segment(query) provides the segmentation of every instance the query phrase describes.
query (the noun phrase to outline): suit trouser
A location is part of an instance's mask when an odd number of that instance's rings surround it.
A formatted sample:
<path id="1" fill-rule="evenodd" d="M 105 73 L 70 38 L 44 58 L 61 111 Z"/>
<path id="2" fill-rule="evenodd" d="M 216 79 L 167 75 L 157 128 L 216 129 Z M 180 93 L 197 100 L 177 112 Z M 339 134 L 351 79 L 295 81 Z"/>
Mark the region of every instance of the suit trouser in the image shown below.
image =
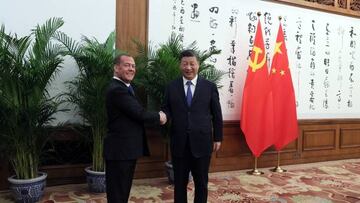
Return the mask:
<path id="1" fill-rule="evenodd" d="M 136 159 L 134 160 L 106 160 L 106 183 L 107 203 L 127 203 L 128 201 L 132 183 L 134 173 L 136 164 Z"/>
<path id="2" fill-rule="evenodd" d="M 175 187 L 174 196 L 174 203 L 187 203 L 187 188 L 189 177 L 190 170 L 193 178 L 195 188 L 195 192 L 194 203 L 206 203 L 208 194 L 208 176 L 210 160 L 211 156 L 208 156 L 197 158 L 192 155 L 189 145 L 185 148 L 185 153 L 183 157 L 172 157 L 172 160 L 174 172 L 174 183 Z"/>

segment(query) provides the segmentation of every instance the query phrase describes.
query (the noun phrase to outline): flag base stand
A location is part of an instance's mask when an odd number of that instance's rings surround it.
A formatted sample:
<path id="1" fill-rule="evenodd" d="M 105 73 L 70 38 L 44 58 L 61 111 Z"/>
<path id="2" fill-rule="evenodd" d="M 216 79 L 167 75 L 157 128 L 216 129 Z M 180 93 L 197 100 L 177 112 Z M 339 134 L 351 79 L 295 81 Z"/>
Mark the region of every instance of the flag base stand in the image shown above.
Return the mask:
<path id="1" fill-rule="evenodd" d="M 255 157 L 255 161 L 254 168 L 252 171 L 248 171 L 247 174 L 254 175 L 261 175 L 265 173 L 260 171 L 257 169 L 257 157 Z"/>
<path id="2" fill-rule="evenodd" d="M 274 169 L 270 169 L 270 171 L 275 172 L 281 173 L 286 172 L 288 171 L 286 170 L 281 168 L 280 165 L 280 151 L 278 151 L 277 160 L 277 165 Z"/>
<path id="3" fill-rule="evenodd" d="M 252 175 L 261 175 L 265 173 L 263 172 L 262 172 L 257 169 L 253 169 L 252 171 L 248 171 L 247 174 Z"/>
<path id="4" fill-rule="evenodd" d="M 281 173 L 286 172 L 288 171 L 284 169 L 283 169 L 279 166 L 275 167 L 274 169 L 270 169 L 270 171 L 275 172 Z"/>

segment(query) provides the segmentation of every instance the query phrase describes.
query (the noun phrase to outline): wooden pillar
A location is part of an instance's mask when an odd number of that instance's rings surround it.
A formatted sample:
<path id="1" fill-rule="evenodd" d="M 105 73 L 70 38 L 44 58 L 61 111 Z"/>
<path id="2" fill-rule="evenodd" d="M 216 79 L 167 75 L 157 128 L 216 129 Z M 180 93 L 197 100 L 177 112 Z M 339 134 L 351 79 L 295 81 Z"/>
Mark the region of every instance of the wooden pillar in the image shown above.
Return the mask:
<path id="1" fill-rule="evenodd" d="M 116 43 L 116 47 L 122 50 L 129 52 L 129 54 L 134 55 L 136 54 L 136 47 L 133 41 L 134 39 L 139 41 L 142 43 L 147 43 L 147 28 L 148 22 L 147 24 L 148 8 L 148 0 L 117 0 L 116 5 L 116 32 L 117 38 Z"/>

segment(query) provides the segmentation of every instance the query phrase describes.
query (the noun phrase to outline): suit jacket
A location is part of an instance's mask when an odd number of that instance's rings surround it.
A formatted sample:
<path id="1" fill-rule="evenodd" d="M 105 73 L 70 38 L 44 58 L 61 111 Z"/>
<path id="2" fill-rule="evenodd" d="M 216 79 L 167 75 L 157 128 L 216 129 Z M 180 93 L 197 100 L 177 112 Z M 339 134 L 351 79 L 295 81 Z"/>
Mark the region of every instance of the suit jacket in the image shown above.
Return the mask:
<path id="1" fill-rule="evenodd" d="M 170 143 L 171 152 L 173 156 L 179 157 L 183 156 L 187 140 L 188 138 L 193 156 L 198 157 L 208 156 L 211 155 L 213 145 L 213 141 L 222 141 L 223 137 L 223 124 L 221 108 L 219 101 L 219 94 L 216 85 L 213 83 L 200 77 L 198 77 L 192 101 L 191 107 L 188 107 L 186 101 L 183 81 L 182 77 L 171 82 L 166 89 L 163 107 L 163 111 L 167 114 L 168 120 L 171 118 Z"/>
<path id="2" fill-rule="evenodd" d="M 149 155 L 149 151 L 145 134 L 144 121 L 153 124 L 159 124 L 160 117 L 157 112 L 147 112 L 142 106 L 133 94 L 129 91 L 127 86 L 119 80 L 113 79 L 108 88 L 106 96 L 106 104 L 108 120 L 108 133 L 104 140 L 104 157 L 108 160 L 125 160 L 136 159 L 140 157 Z"/>

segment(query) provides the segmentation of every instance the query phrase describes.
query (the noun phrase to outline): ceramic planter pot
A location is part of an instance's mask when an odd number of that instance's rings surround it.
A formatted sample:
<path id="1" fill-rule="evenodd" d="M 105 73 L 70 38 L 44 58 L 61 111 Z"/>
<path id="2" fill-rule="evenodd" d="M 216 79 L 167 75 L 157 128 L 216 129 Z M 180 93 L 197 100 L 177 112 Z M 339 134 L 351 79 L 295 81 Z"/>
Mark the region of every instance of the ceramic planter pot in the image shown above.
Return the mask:
<path id="1" fill-rule="evenodd" d="M 98 193 L 102 193 L 106 192 L 106 191 L 105 172 L 101 172 L 93 171 L 92 172 L 91 167 L 86 167 L 85 170 L 87 174 L 86 178 L 87 180 L 88 187 L 90 192 Z"/>
<path id="2" fill-rule="evenodd" d="M 43 195 L 46 184 L 46 180 L 47 174 L 42 172 L 39 172 L 39 177 L 31 179 L 16 179 L 15 175 L 8 178 L 8 180 L 10 183 L 10 189 L 12 192 L 16 202 L 19 203 L 34 203 L 39 201 Z"/>

